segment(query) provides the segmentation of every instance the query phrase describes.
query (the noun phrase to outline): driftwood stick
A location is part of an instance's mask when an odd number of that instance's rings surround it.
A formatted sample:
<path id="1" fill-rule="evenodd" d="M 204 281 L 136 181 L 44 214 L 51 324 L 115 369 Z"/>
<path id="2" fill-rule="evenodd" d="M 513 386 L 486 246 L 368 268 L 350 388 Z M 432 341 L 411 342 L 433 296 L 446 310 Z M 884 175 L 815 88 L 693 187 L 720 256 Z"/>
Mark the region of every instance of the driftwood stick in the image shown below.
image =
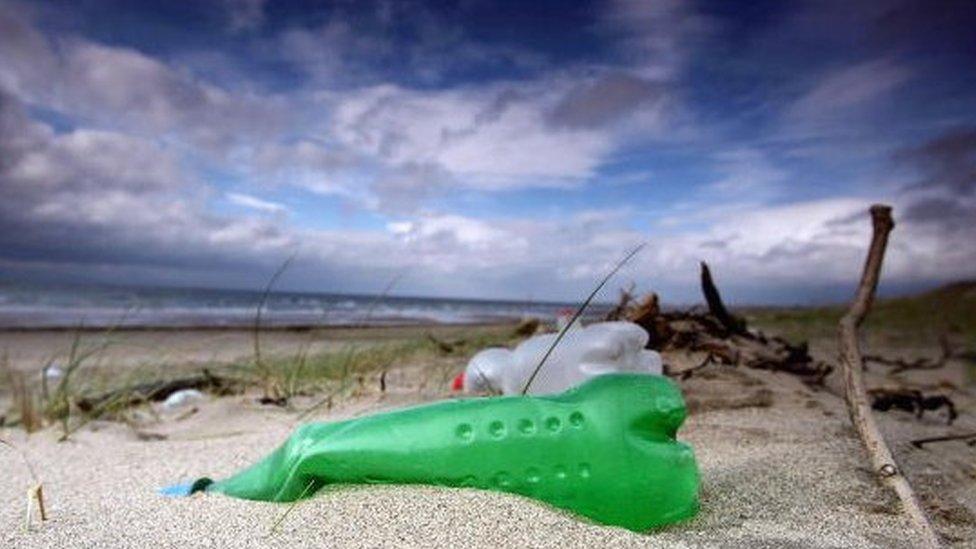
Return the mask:
<path id="1" fill-rule="evenodd" d="M 195 374 L 169 380 L 157 380 L 140 383 L 96 395 L 84 397 L 78 400 L 77 405 L 84 412 L 88 412 L 106 404 L 114 404 L 125 405 L 146 400 L 157 401 L 165 400 L 172 393 L 185 389 L 194 389 L 203 390 L 207 389 L 226 390 L 235 384 L 232 379 L 214 375 L 205 368 L 201 374 Z"/>
<path id="2" fill-rule="evenodd" d="M 867 399 L 863 376 L 864 364 L 860 353 L 857 336 L 858 329 L 871 307 L 879 277 L 889 234 L 894 226 L 890 206 L 874 205 L 870 211 L 872 217 L 873 235 L 861 280 L 850 308 L 839 322 L 840 361 L 844 374 L 847 404 L 851 420 L 865 446 L 873 465 L 875 473 L 881 481 L 896 492 L 906 513 L 916 529 L 922 543 L 927 547 L 941 547 L 941 541 L 925 514 L 910 484 L 899 468 L 873 416 Z"/>
<path id="3" fill-rule="evenodd" d="M 34 495 L 36 499 L 40 518 L 42 522 L 48 520 L 45 503 L 44 501 L 43 488 L 41 484 L 37 484 L 34 490 Z"/>
<path id="4" fill-rule="evenodd" d="M 935 359 L 919 358 L 911 361 L 902 359 L 895 359 L 889 358 L 879 355 L 864 355 L 863 358 L 866 362 L 874 362 L 893 367 L 890 373 L 895 374 L 910 370 L 930 370 L 939 369 L 945 367 L 949 360 L 954 357 L 954 352 L 946 334 L 943 334 L 939 339 L 941 352 L 939 357 Z"/>
<path id="5" fill-rule="evenodd" d="M 740 334 L 745 332 L 745 321 L 734 316 L 728 311 L 723 302 L 720 294 L 714 282 L 708 265 L 703 261 L 701 264 L 701 284 L 703 293 L 710 312 L 730 333 Z"/>
<path id="6" fill-rule="evenodd" d="M 921 439 L 912 440 L 911 444 L 917 448 L 921 448 L 926 444 L 939 442 L 954 441 L 960 440 L 965 441 L 971 444 L 976 441 L 976 432 L 971 432 L 969 433 L 923 438 Z"/>

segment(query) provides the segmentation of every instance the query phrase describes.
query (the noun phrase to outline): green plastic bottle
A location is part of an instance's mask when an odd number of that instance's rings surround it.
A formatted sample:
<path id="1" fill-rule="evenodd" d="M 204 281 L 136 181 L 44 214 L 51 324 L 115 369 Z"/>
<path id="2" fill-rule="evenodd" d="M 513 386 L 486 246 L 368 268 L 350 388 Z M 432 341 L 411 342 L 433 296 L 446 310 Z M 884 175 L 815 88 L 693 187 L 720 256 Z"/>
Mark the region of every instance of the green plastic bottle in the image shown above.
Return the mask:
<path id="1" fill-rule="evenodd" d="M 694 516 L 698 507 L 699 476 L 692 449 L 674 438 L 687 413 L 677 385 L 664 377 L 635 374 L 610 374 L 597 377 L 564 393 L 552 396 L 518 396 L 453 400 L 339 422 L 307 424 L 297 429 L 283 445 L 255 465 L 223 481 L 197 480 L 193 489 L 264 501 L 293 501 L 331 484 L 426 484 L 487 489 L 520 494 L 574 512 L 601 523 L 641 531 Z"/>

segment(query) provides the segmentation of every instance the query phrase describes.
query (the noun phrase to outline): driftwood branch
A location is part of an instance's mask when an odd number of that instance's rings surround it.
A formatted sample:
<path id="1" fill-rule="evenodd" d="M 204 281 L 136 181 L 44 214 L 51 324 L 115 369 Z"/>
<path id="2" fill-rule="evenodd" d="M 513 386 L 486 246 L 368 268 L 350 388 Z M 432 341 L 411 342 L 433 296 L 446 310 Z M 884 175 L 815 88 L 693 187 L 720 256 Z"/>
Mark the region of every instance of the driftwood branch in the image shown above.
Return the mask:
<path id="1" fill-rule="evenodd" d="M 919 358 L 914 360 L 896 359 L 886 357 L 879 355 L 863 355 L 864 362 L 873 362 L 893 367 L 890 373 L 895 374 L 910 370 L 931 370 L 943 368 L 954 355 L 952 347 L 947 335 L 943 334 L 939 339 L 941 352 L 939 357 L 935 359 Z"/>
<path id="2" fill-rule="evenodd" d="M 947 415 L 947 423 L 951 424 L 958 416 L 955 404 L 948 396 L 940 394 L 925 395 L 918 390 L 903 388 L 880 388 L 867 391 L 871 401 L 872 410 L 885 411 L 896 409 L 915 413 L 916 417 L 921 419 L 925 411 L 933 411 L 945 408 Z"/>
<path id="3" fill-rule="evenodd" d="M 972 432 L 968 433 L 924 438 L 912 440 L 911 444 L 917 448 L 921 448 L 926 444 L 950 441 L 963 441 L 971 445 L 976 444 L 976 432 Z"/>
<path id="4" fill-rule="evenodd" d="M 702 291 L 711 314 L 732 334 L 741 334 L 745 332 L 746 325 L 743 320 L 734 316 L 728 311 L 723 302 L 719 292 L 713 280 L 709 267 L 705 262 L 701 262 L 701 281 Z"/>
<path id="5" fill-rule="evenodd" d="M 95 395 L 84 397 L 77 401 L 78 408 L 84 412 L 89 412 L 100 408 L 110 403 L 114 405 L 125 406 L 140 402 L 151 401 L 162 401 L 175 392 L 186 389 L 206 390 L 215 391 L 219 393 L 229 391 L 235 384 L 234 380 L 215 375 L 205 368 L 201 374 L 195 374 L 174 379 L 145 382 Z"/>
<path id="6" fill-rule="evenodd" d="M 689 370 L 679 371 L 668 369 L 669 375 L 680 375 L 685 378 L 693 372 L 710 364 L 736 365 L 752 368 L 785 372 L 799 376 L 807 383 L 820 386 L 833 367 L 812 359 L 806 344 L 793 344 L 782 338 L 768 336 L 757 330 L 748 330 L 744 320 L 730 313 L 724 304 L 707 265 L 702 263 L 701 280 L 702 290 L 708 306 L 707 312 L 694 308 L 687 310 L 663 310 L 656 294 L 650 293 L 637 300 L 629 289 L 622 291 L 618 305 L 606 315 L 606 320 L 628 320 L 641 326 L 649 335 L 647 347 L 659 351 L 705 353 L 709 360 Z"/>
<path id="7" fill-rule="evenodd" d="M 871 209 L 873 236 L 860 283 L 850 308 L 839 322 L 840 360 L 844 375 L 848 408 L 851 420 L 865 446 L 877 475 L 881 481 L 896 492 L 902 503 L 904 509 L 917 531 L 923 544 L 928 547 L 941 547 L 940 539 L 926 516 L 910 484 L 899 468 L 872 414 L 867 398 L 863 377 L 864 366 L 858 343 L 858 329 L 869 311 L 875 295 L 889 234 L 894 226 L 890 206 L 874 205 Z"/>

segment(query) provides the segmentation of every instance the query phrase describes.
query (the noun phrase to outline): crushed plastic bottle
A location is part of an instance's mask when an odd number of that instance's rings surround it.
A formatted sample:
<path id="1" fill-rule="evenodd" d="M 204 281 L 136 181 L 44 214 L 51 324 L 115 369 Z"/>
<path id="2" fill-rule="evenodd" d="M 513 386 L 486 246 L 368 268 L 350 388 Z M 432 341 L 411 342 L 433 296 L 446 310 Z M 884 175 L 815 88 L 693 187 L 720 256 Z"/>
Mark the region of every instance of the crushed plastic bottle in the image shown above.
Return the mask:
<path id="1" fill-rule="evenodd" d="M 657 352 L 645 349 L 649 336 L 645 330 L 636 324 L 621 321 L 595 323 L 582 328 L 571 328 L 555 348 L 528 388 L 529 394 L 546 394 L 560 392 L 595 376 L 615 372 L 628 372 L 652 374 L 662 374 L 662 360 Z M 552 333 L 530 337 L 512 350 L 501 348 L 488 348 L 474 355 L 466 367 L 462 382 L 465 391 L 471 393 L 521 394 L 530 377 L 559 334 Z"/>
<path id="2" fill-rule="evenodd" d="M 284 502 L 308 497 L 324 486 L 336 484 L 428 484 L 453 487 L 469 487 L 520 494 L 574 512 L 598 522 L 641 531 L 691 517 L 698 511 L 699 475 L 692 448 L 674 438 L 687 413 L 679 388 L 666 377 L 632 374 L 602 375 L 557 396 L 518 396 L 452 400 L 339 422 L 307 424 L 297 429 L 283 445 L 255 465 L 219 483 L 203 478 L 189 485 L 163 490 L 169 495 L 199 491 L 216 492 L 244 499 Z"/>

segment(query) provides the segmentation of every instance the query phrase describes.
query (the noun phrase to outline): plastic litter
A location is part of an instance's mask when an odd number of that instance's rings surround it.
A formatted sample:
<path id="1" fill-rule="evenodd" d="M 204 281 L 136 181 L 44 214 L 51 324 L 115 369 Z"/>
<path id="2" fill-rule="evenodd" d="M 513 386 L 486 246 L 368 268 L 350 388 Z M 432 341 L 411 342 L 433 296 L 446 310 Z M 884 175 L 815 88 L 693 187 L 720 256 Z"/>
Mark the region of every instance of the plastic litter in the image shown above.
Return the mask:
<path id="1" fill-rule="evenodd" d="M 603 523 L 640 531 L 692 517 L 698 509 L 699 474 L 691 447 L 674 439 L 687 411 L 678 387 L 666 377 L 634 374 L 611 374 L 598 377 L 556 396 L 518 396 L 453 400 L 340 422 L 307 424 L 297 429 L 283 445 L 253 466 L 219 483 L 203 478 L 188 486 L 175 486 L 163 493 L 207 491 L 253 500 L 288 502 L 309 496 L 322 487 L 337 484 L 428 484 L 455 487 L 470 487 L 522 494 Z"/>
<path id="2" fill-rule="evenodd" d="M 459 391 L 463 390 L 464 376 L 464 372 L 461 372 L 453 379 L 452 384 L 452 391 Z"/>
<path id="3" fill-rule="evenodd" d="M 546 361 L 529 388 L 530 394 L 546 394 L 560 392 L 595 376 L 616 372 L 629 372 L 651 374 L 662 374 L 662 360 L 656 351 L 644 349 L 649 337 L 645 330 L 636 324 L 628 322 L 600 322 L 581 328 L 571 327 Z M 463 380 L 464 391 L 471 393 L 483 393 L 520 394 L 532 373 L 552 345 L 558 334 L 553 333 L 530 337 L 512 350 L 501 348 L 490 348 L 477 353 L 469 362 L 465 370 Z"/>
<path id="4" fill-rule="evenodd" d="M 193 389 L 184 389 L 173 392 L 165 399 L 162 404 L 163 411 L 172 411 L 203 402 L 206 400 L 206 396 L 200 391 Z"/>
<path id="5" fill-rule="evenodd" d="M 52 363 L 46 368 L 42 372 L 42 376 L 44 377 L 44 381 L 49 384 L 55 383 L 61 380 L 64 375 L 63 369 L 56 363 Z"/>

